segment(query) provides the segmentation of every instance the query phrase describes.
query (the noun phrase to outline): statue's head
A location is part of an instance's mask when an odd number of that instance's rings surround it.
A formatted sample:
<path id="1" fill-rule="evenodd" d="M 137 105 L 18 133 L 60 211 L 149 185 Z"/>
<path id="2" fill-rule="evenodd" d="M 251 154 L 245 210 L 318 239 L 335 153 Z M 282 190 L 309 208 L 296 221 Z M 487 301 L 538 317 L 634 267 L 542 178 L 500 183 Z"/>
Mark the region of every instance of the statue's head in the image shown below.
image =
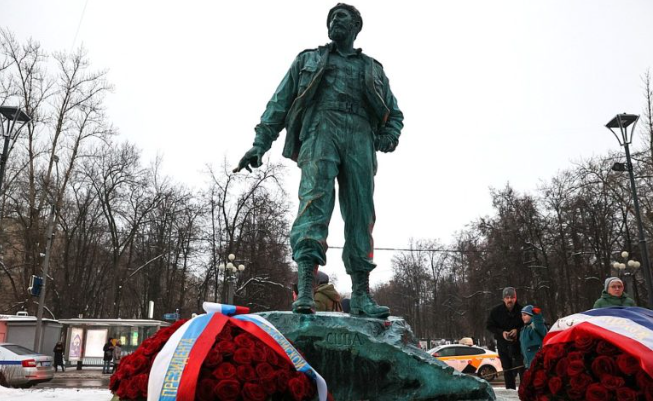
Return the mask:
<path id="1" fill-rule="evenodd" d="M 360 31 L 361 31 L 363 24 L 362 18 L 360 12 L 353 6 L 343 3 L 339 3 L 329 11 L 327 19 L 327 25 L 330 39 L 335 40 L 340 40 L 352 34 L 354 40 Z"/>

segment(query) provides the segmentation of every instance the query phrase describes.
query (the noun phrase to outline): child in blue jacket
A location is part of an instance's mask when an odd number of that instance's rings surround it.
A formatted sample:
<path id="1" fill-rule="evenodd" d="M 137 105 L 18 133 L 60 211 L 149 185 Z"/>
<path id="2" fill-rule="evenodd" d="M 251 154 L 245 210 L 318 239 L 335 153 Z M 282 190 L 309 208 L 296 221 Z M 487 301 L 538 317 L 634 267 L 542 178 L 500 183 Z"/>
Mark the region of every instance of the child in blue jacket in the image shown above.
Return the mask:
<path id="1" fill-rule="evenodd" d="M 542 346 L 543 340 L 547 332 L 543 317 L 540 308 L 534 307 L 531 305 L 527 305 L 521 310 L 524 326 L 520 333 L 520 341 L 521 351 L 524 358 L 524 364 L 526 369 L 528 369 L 536 354 Z"/>

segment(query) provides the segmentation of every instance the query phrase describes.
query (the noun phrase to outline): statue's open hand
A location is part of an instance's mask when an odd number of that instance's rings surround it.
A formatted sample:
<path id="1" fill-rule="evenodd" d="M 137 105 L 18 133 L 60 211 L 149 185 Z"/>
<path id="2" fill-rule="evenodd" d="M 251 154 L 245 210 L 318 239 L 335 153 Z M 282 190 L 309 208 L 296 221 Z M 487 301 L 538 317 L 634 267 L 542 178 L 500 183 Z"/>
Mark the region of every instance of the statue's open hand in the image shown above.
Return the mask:
<path id="1" fill-rule="evenodd" d="M 380 134 L 375 137 L 375 149 L 382 152 L 386 153 L 394 151 L 398 144 L 398 139 L 394 135 L 388 134 Z"/>
<path id="2" fill-rule="evenodd" d="M 250 166 L 256 168 L 260 167 L 262 164 L 262 158 L 265 152 L 264 150 L 257 146 L 255 146 L 248 150 L 239 162 L 237 167 L 233 169 L 233 172 L 236 173 L 242 170 L 243 168 L 252 173 Z"/>

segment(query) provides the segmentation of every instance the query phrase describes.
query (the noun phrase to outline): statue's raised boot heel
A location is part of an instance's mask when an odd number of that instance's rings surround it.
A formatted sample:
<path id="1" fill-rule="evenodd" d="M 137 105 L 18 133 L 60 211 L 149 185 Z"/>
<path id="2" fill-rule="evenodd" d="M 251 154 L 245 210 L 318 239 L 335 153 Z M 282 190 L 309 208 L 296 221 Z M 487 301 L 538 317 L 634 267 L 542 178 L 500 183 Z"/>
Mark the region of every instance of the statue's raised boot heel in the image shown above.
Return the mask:
<path id="1" fill-rule="evenodd" d="M 313 295 L 313 277 L 315 268 L 315 264 L 298 263 L 298 296 L 296 301 L 292 303 L 293 313 L 310 314 L 314 314 L 316 310 Z"/>
<path id="2" fill-rule="evenodd" d="M 350 314 L 385 319 L 390 315 L 390 309 L 385 306 L 378 305 L 370 295 L 369 292 L 369 273 L 365 272 L 352 273 L 352 284 L 353 290 L 350 302 Z"/>

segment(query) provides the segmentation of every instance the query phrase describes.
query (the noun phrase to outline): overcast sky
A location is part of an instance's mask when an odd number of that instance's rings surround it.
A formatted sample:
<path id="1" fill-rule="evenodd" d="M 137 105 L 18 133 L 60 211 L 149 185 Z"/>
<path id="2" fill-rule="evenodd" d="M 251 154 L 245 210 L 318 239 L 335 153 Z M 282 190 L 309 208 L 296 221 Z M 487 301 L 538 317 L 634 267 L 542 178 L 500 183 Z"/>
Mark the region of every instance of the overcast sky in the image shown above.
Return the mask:
<path id="1" fill-rule="evenodd" d="M 355 45 L 382 63 L 406 120 L 398 149 L 393 154 L 380 154 L 375 194 L 377 219 L 375 237 L 376 247 L 406 247 L 410 238 L 448 241 L 469 222 L 492 212 L 488 188 L 510 184 L 519 191 L 534 191 L 537 185 L 578 160 L 618 149 L 617 141 L 603 125 L 618 112 L 641 113 L 644 103 L 641 77 L 652 64 L 653 4 L 650 0 L 578 1 L 397 1 L 362 0 L 351 2 L 361 11 L 365 25 Z M 83 44 L 95 68 L 107 69 L 115 90 L 108 98 L 108 113 L 122 136 L 142 148 L 147 163 L 160 153 L 164 158 L 164 171 L 180 182 L 197 187 L 204 185 L 201 173 L 209 163 L 218 167 L 225 156 L 233 166 L 253 142 L 254 128 L 272 93 L 299 51 L 327 43 L 326 14 L 337 1 L 196 1 L 0 0 L 0 25 L 13 31 L 22 42 L 31 36 L 48 51 L 69 51 Z M 340 291 L 351 289 L 337 248 L 329 252 L 326 272 L 337 276 Z M 392 252 L 377 251 L 372 283 L 389 280 Z M 285 184 L 295 206 L 300 170 L 288 160 Z M 336 205 L 328 244 L 343 246 L 343 225 Z M 284 132 L 268 154 L 272 161 L 280 161 Z"/>

